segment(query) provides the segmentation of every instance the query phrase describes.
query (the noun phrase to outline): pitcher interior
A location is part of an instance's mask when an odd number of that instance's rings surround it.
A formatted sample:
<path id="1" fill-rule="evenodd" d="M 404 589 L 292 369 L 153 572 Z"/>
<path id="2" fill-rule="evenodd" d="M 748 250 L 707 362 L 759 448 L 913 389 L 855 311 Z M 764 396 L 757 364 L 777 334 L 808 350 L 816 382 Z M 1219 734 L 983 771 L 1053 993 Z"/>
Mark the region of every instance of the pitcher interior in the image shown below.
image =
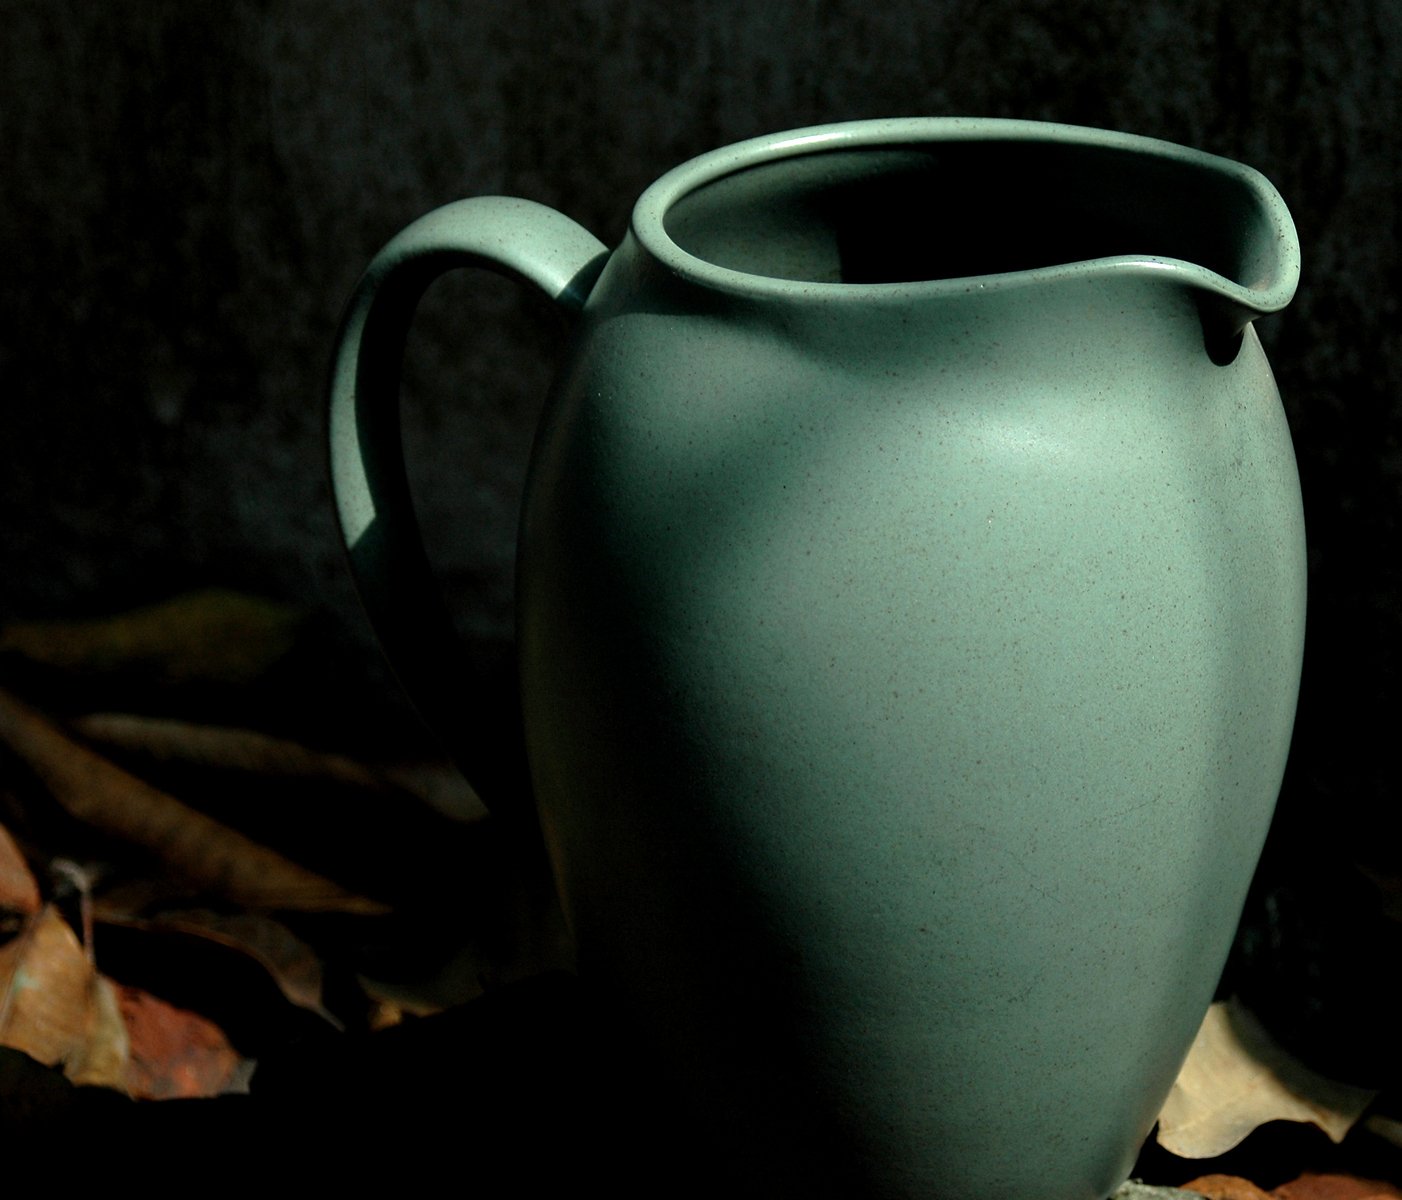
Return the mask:
<path id="1" fill-rule="evenodd" d="M 870 284 L 985 276 L 1122 256 L 1178 259 L 1201 266 L 1249 287 L 1269 270 L 1269 246 L 1254 196 L 1240 180 L 1211 166 L 1139 150 L 1027 140 L 996 140 L 822 151 L 765 161 L 707 181 L 679 198 L 665 214 L 665 232 L 683 251 L 711 263 L 755 276 L 825 283 Z"/>

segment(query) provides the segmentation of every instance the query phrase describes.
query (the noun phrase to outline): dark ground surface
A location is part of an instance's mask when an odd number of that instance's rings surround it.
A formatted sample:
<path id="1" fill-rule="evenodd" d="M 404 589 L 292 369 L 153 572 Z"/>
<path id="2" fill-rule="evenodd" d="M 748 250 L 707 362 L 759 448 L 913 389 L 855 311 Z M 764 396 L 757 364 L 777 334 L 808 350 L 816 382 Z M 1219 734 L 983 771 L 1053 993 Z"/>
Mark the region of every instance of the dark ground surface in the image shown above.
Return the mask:
<path id="1" fill-rule="evenodd" d="M 96 1089 L 70 1089 L 56 1077 L 0 1058 L 0 1080 L 25 1080 L 28 1112 L 9 1100 L 0 1111 L 8 1139 L 37 1156 L 82 1153 L 87 1163 L 146 1162 L 166 1176 L 205 1184 L 247 1172 L 275 1181 L 312 1177 L 325 1186 L 362 1187 L 390 1173 L 403 1184 L 421 1186 L 446 1171 L 459 1181 L 464 1194 L 543 1195 L 551 1188 L 577 1195 L 600 1187 L 606 1195 L 688 1197 L 747 1195 L 743 1188 L 718 1179 L 708 1144 L 696 1137 L 673 1090 L 654 1073 L 607 1010 L 572 975 L 554 974 L 533 978 L 448 1013 L 350 1041 L 313 1036 L 292 1040 L 259 1067 L 252 1095 L 137 1105 Z M 1344 1173 L 1402 1183 L 1402 1150 L 1359 1129 L 1337 1147 L 1313 1127 L 1279 1122 L 1260 1128 L 1236 1149 L 1214 1160 L 1180 1160 L 1149 1142 L 1133 1175 L 1147 1183 L 1176 1187 L 1205 1174 L 1239 1175 L 1268 1190 L 1309 1171 Z"/>

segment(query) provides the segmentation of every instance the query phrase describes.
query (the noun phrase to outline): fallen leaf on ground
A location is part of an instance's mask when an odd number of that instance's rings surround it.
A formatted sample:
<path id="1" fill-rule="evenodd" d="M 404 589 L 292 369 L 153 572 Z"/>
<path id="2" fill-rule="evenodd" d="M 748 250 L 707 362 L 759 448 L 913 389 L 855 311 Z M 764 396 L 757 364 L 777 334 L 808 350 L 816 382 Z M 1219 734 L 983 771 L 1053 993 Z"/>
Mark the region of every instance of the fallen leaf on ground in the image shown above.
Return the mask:
<path id="1" fill-rule="evenodd" d="M 1399 1200 L 1402 1196 L 1402 1189 L 1390 1183 L 1343 1174 L 1305 1173 L 1298 1178 L 1275 1189 L 1272 1194 L 1275 1200 Z"/>
<path id="2" fill-rule="evenodd" d="M 168 601 L 110 617 L 83 621 L 41 621 L 12 624 L 0 631 L 0 652 L 15 653 L 34 663 L 70 671 L 97 672 L 135 670 L 174 682 L 248 683 L 259 678 L 292 649 L 305 615 L 297 609 L 266 599 L 223 589 L 207 589 L 178 596 Z"/>
<path id="3" fill-rule="evenodd" d="M 0 825 L 0 910 L 29 916 L 39 911 L 41 900 L 37 884 L 24 857 L 7 830 Z"/>
<path id="4" fill-rule="evenodd" d="M 65 1075 L 76 1085 L 99 1086 L 126 1090 L 130 1060 L 130 1042 L 115 988 L 111 981 L 95 972 L 91 977 L 87 1030 L 83 1043 L 65 1066 Z"/>
<path id="5" fill-rule="evenodd" d="M 286 999 L 339 1025 L 323 1004 L 323 965 L 316 952 L 284 925 L 263 913 L 251 912 L 224 913 L 201 909 L 168 911 L 146 918 L 135 918 L 125 915 L 105 914 L 99 904 L 99 917 L 130 929 L 177 934 L 220 946 L 254 961 L 266 972 Z"/>
<path id="6" fill-rule="evenodd" d="M 245 1091 L 250 1065 L 235 1051 L 219 1028 L 202 1016 L 174 1006 L 142 990 L 120 984 L 116 986 L 117 1000 L 130 1040 L 130 1058 L 125 1078 L 126 1089 L 137 1099 L 183 1099 L 212 1097 L 234 1091 Z"/>
<path id="7" fill-rule="evenodd" d="M 61 1067 L 82 1077 L 82 1081 L 116 1085 L 125 1067 L 122 1032 L 112 1026 L 109 999 L 102 982 L 72 928 L 51 904 L 32 917 L 19 935 L 0 948 L 0 1043 L 23 1052 L 46 1066 Z"/>
<path id="8" fill-rule="evenodd" d="M 90 980 L 94 971 L 71 927 L 51 905 L 29 920 L 23 932 L 0 948 L 0 1042 L 26 1053 L 47 1066 L 58 1066 L 72 1056 L 86 1035 Z"/>
<path id="9" fill-rule="evenodd" d="M 350 892 L 126 772 L 70 736 L 57 725 L 6 691 L 0 688 L 0 737 L 28 764 L 56 801 L 76 819 L 149 850 L 183 877 L 230 900 L 252 907 L 367 914 L 387 912 L 385 904 Z"/>
<path id="10" fill-rule="evenodd" d="M 1236 1146 L 1257 1127 L 1275 1120 L 1314 1123 L 1337 1143 L 1358 1120 L 1377 1093 L 1328 1079 L 1310 1070 L 1277 1044 L 1251 1012 L 1236 1002 L 1213 1003 L 1159 1117 L 1157 1140 L 1168 1151 L 1183 1158 L 1213 1158 Z"/>
<path id="11" fill-rule="evenodd" d="M 488 811 L 458 771 L 446 766 L 370 766 L 342 755 L 312 750 L 294 741 L 253 730 L 198 724 L 171 719 L 119 713 L 99 713 L 77 718 L 70 724 L 83 737 L 99 745 L 144 754 L 155 760 L 245 771 L 265 776 L 326 781 L 381 793 L 393 790 L 415 796 L 444 814 L 460 820 L 481 819 Z"/>
<path id="12" fill-rule="evenodd" d="M 97 713 L 73 719 L 72 728 L 86 739 L 104 746 L 139 752 L 159 761 L 176 761 L 199 765 L 236 769 L 289 778 L 324 779 L 372 789 L 382 789 L 385 782 L 370 769 L 346 757 L 313 751 L 295 742 L 253 730 L 198 724 L 172 719 L 120 713 Z"/>
<path id="13" fill-rule="evenodd" d="M 1249 1180 L 1236 1176 L 1220 1174 L 1210 1174 L 1191 1180 L 1183 1185 L 1184 1189 L 1198 1193 L 1210 1200 L 1272 1200 L 1270 1193 L 1264 1191 Z"/>

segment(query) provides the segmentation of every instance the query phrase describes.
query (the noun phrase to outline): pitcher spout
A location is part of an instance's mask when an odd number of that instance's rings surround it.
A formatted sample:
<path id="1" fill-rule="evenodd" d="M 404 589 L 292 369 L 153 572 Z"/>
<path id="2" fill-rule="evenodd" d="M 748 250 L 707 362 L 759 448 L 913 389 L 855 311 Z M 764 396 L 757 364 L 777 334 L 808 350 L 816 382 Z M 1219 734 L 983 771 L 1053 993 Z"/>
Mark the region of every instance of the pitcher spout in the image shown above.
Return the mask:
<path id="1" fill-rule="evenodd" d="M 1229 164 L 1240 188 L 1219 214 L 1218 238 L 1222 243 L 1220 253 L 1203 262 L 1181 263 L 1182 281 L 1193 290 L 1203 327 L 1205 349 L 1214 362 L 1224 365 L 1234 360 L 1245 328 L 1258 317 L 1278 312 L 1289 304 L 1297 288 L 1300 269 L 1300 251 L 1295 227 L 1286 206 L 1272 185 L 1259 173 L 1237 164 Z"/>
<path id="2" fill-rule="evenodd" d="M 1168 213 L 1153 204 L 1144 215 L 1147 235 L 1168 252 L 1140 263 L 1124 262 L 1122 267 L 1161 270 L 1192 292 L 1202 321 L 1205 348 L 1211 360 L 1224 365 L 1234 360 L 1245 328 L 1258 317 L 1278 312 L 1289 304 L 1299 283 L 1300 261 L 1298 237 L 1288 209 L 1273 185 L 1260 172 L 1232 161 L 1170 145 L 1161 152 L 1184 168 L 1171 193 L 1176 212 Z"/>

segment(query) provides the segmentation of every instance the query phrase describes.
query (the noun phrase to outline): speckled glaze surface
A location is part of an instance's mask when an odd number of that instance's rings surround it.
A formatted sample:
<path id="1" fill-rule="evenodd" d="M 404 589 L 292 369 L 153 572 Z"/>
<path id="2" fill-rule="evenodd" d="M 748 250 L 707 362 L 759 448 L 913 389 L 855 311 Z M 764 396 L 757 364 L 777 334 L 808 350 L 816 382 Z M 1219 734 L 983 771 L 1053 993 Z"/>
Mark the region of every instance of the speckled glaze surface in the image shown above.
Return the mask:
<path id="1" fill-rule="evenodd" d="M 856 123 L 760 139 L 689 162 L 644 193 L 625 241 L 611 255 L 555 214 L 510 201 L 471 201 L 434 215 L 450 233 L 417 233 L 377 261 L 383 277 L 443 270 L 443 253 L 531 278 L 578 316 L 538 440 L 521 530 L 518 610 L 522 707 L 539 814 L 585 971 L 610 989 L 694 1101 L 708 1153 L 753 1195 L 1101 1200 L 1125 1178 L 1212 995 L 1272 813 L 1291 731 L 1304 632 L 1303 526 L 1293 453 L 1273 380 L 1249 321 L 1288 303 L 1299 273 L 1294 227 L 1271 185 L 1242 166 L 1147 139 L 1032 123 L 924 119 Z M 385 552 L 399 499 L 379 499 L 372 439 L 377 335 L 354 316 L 409 303 L 375 299 L 374 267 L 346 325 L 333 400 L 333 469 L 351 556 L 392 658 L 404 611 Z"/>

